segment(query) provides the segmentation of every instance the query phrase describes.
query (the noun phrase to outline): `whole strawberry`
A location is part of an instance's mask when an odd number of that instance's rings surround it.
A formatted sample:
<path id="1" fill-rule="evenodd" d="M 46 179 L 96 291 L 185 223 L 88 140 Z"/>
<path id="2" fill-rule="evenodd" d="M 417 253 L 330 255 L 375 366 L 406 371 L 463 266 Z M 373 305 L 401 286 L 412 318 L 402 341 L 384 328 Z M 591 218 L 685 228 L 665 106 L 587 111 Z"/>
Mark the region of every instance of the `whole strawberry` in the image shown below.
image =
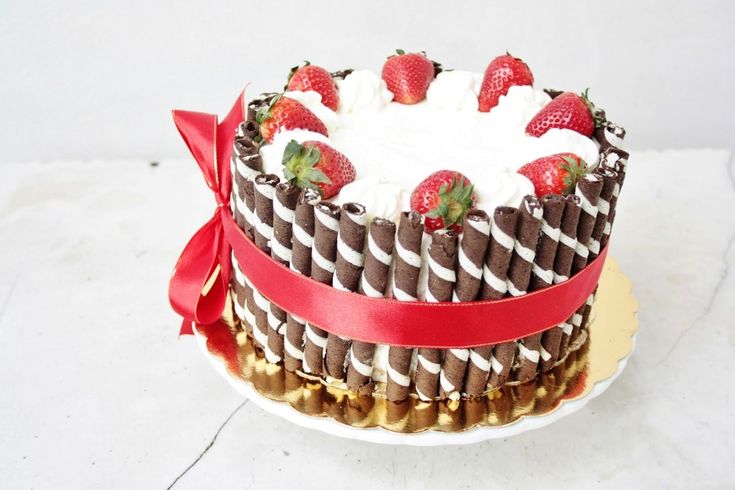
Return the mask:
<path id="1" fill-rule="evenodd" d="M 586 92 L 581 95 L 570 92 L 565 92 L 556 97 L 536 114 L 526 127 L 526 133 L 532 136 L 540 137 L 551 128 L 570 129 L 588 137 L 592 137 L 596 124 L 593 112 L 594 106 L 587 97 Z"/>
<path id="2" fill-rule="evenodd" d="M 320 119 L 306 107 L 298 101 L 279 95 L 274 98 L 269 106 L 261 108 L 257 113 L 256 120 L 260 126 L 260 133 L 263 139 L 270 143 L 278 131 L 282 130 L 303 129 L 322 134 L 328 137 L 328 132 L 326 127 Z"/>
<path id="3" fill-rule="evenodd" d="M 354 167 L 347 157 L 325 143 L 316 141 L 307 141 L 301 144 L 292 139 L 285 148 L 283 157 L 284 173 L 286 180 L 301 188 L 310 188 L 320 191 L 323 199 L 331 198 L 339 192 L 342 187 L 355 180 L 356 172 Z"/>
<path id="4" fill-rule="evenodd" d="M 536 196 L 540 198 L 549 194 L 561 194 L 566 195 L 574 192 L 577 183 L 584 175 L 586 171 L 586 164 L 580 157 L 572 153 L 561 153 L 543 157 L 526 164 L 519 168 L 517 172 L 530 180 L 534 186 Z"/>
<path id="5" fill-rule="evenodd" d="M 397 50 L 397 55 L 390 56 L 383 65 L 381 78 L 386 82 L 387 87 L 394 95 L 394 101 L 403 104 L 415 104 L 425 99 L 429 85 L 435 76 L 435 64 L 422 53 L 406 53 L 402 50 Z"/>
<path id="6" fill-rule="evenodd" d="M 496 57 L 487 67 L 484 73 L 483 79 L 479 95 L 479 112 L 487 112 L 497 105 L 500 97 L 506 95 L 511 86 L 533 85 L 534 79 L 532 74 L 529 68 L 520 58 L 516 58 L 509 54 Z"/>
<path id="7" fill-rule="evenodd" d="M 462 225 L 467 211 L 475 207 L 476 199 L 473 186 L 467 177 L 458 172 L 450 170 L 441 170 L 430 175 L 415 188 L 410 197 L 410 208 L 425 216 L 424 228 L 426 232 L 447 228 L 459 233 L 462 229 Z"/>
<path id="8" fill-rule="evenodd" d="M 294 91 L 314 91 L 320 94 L 322 98 L 322 104 L 334 111 L 338 110 L 339 98 L 337 88 L 331 75 L 326 69 L 315 65 L 311 65 L 307 60 L 303 66 L 292 68 L 285 90 Z"/>

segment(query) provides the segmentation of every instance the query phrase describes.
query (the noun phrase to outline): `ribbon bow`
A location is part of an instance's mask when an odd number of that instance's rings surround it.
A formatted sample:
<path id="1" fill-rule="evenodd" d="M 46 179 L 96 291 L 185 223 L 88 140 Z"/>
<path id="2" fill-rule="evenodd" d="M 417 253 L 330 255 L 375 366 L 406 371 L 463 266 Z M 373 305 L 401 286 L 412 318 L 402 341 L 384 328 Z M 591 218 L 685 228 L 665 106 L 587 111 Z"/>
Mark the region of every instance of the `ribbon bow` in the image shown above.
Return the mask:
<path id="1" fill-rule="evenodd" d="M 171 277 L 169 287 L 169 301 L 174 310 L 183 317 L 180 334 L 193 334 L 193 323 L 208 325 L 218 321 L 224 309 L 229 285 L 231 270 L 231 247 L 224 235 L 223 218 L 231 212 L 228 205 L 232 182 L 229 164 L 235 132 L 244 115 L 244 91 L 239 97 L 224 120 L 220 124 L 216 115 L 187 111 L 173 110 L 173 118 L 176 126 L 201 170 L 207 185 L 214 194 L 217 206 L 211 219 L 198 230 L 185 247 L 178 260 Z"/>

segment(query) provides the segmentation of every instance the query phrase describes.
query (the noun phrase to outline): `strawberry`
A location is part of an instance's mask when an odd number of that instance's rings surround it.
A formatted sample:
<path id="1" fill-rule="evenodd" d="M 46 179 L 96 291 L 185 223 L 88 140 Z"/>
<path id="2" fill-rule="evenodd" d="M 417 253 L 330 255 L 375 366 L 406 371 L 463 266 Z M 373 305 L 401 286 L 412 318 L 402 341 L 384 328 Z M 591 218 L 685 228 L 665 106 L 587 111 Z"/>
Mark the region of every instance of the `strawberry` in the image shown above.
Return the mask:
<path id="1" fill-rule="evenodd" d="M 425 216 L 424 231 L 431 232 L 438 229 L 448 228 L 458 233 L 462 231 L 462 224 L 467 211 L 475 207 L 476 199 L 473 186 L 467 177 L 458 172 L 450 170 L 441 170 L 432 174 L 424 180 L 415 188 L 410 197 L 410 208 Z"/>
<path id="2" fill-rule="evenodd" d="M 307 60 L 302 67 L 292 67 L 285 90 L 294 91 L 314 91 L 320 94 L 322 98 L 322 104 L 334 111 L 337 111 L 339 100 L 337 89 L 331 74 L 325 69 L 316 65 L 312 65 Z"/>
<path id="3" fill-rule="evenodd" d="M 526 134 L 539 137 L 552 128 L 570 129 L 588 137 L 592 137 L 595 127 L 604 123 L 604 117 L 589 100 L 586 91 L 581 95 L 570 92 L 565 92 L 557 96 L 536 114 L 526 127 Z"/>
<path id="4" fill-rule="evenodd" d="M 273 98 L 269 105 L 258 110 L 256 120 L 260 126 L 260 132 L 263 139 L 270 143 L 273 139 L 276 133 L 281 130 L 302 129 L 322 134 L 328 137 L 328 132 L 326 127 L 320 119 L 301 103 L 293 99 L 279 95 Z"/>
<path id="5" fill-rule="evenodd" d="M 406 53 L 402 50 L 397 50 L 397 55 L 390 56 L 383 65 L 381 78 L 386 82 L 387 87 L 394 95 L 394 101 L 403 104 L 415 104 L 425 99 L 429 85 L 435 76 L 435 64 L 422 53 Z"/>
<path id="6" fill-rule="evenodd" d="M 323 199 L 331 198 L 339 192 L 342 187 L 355 180 L 356 172 L 354 167 L 347 157 L 325 143 L 316 141 L 307 141 L 301 144 L 292 139 L 285 148 L 282 162 L 284 166 L 284 176 L 291 183 L 301 188 L 310 188 L 320 191 Z"/>
<path id="7" fill-rule="evenodd" d="M 566 195 L 574 192 L 577 182 L 582 178 L 586 171 L 586 164 L 581 158 L 572 153 L 561 153 L 543 157 L 526 164 L 519 168 L 517 172 L 530 180 L 534 186 L 535 193 L 539 198 L 549 194 L 561 194 Z"/>
<path id="8" fill-rule="evenodd" d="M 511 86 L 533 85 L 534 79 L 529 67 L 522 60 L 507 53 L 507 54 L 495 58 L 487 67 L 484 73 L 483 79 L 479 95 L 479 112 L 487 112 L 497 105 L 499 100 L 500 96 L 506 95 Z"/>

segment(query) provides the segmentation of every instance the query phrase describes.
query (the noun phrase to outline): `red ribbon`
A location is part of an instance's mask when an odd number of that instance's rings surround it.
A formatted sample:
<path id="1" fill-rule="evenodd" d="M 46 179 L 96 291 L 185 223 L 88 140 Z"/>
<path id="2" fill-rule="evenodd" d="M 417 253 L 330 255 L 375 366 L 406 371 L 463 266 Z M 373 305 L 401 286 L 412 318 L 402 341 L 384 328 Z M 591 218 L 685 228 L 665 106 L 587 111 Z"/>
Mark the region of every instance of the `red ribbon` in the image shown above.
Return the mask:
<path id="1" fill-rule="evenodd" d="M 567 281 L 523 296 L 493 301 L 452 303 L 404 302 L 392 299 L 376 298 L 339 290 L 304 276 L 280 264 L 255 246 L 237 225 L 227 204 L 231 185 L 229 161 L 235 129 L 243 117 L 242 94 L 226 119 L 218 126 L 216 116 L 190 112 L 174 111 L 174 120 L 215 195 L 218 207 L 213 217 L 194 236 L 184 249 L 171 279 L 169 295 L 173 308 L 184 317 L 181 333 L 191 333 L 191 322 L 207 325 L 216 322 L 224 310 L 229 282 L 232 250 L 250 281 L 265 297 L 285 310 L 331 333 L 361 341 L 411 347 L 459 348 L 500 343 L 538 333 L 566 321 L 590 295 L 598 283 L 607 252 L 607 247 L 583 270 Z M 215 272 L 214 283 L 205 296 L 202 291 Z"/>
<path id="2" fill-rule="evenodd" d="M 195 233 L 182 252 L 171 276 L 169 287 L 169 301 L 175 311 L 183 317 L 180 334 L 193 334 L 192 323 L 207 325 L 218 321 L 224 309 L 231 275 L 231 248 L 224 236 L 222 216 L 229 213 L 229 201 L 232 179 L 229 164 L 235 132 L 244 115 L 244 91 L 237 100 L 226 118 L 220 124 L 216 115 L 185 111 L 173 111 L 173 118 L 177 128 L 203 173 L 206 184 L 213 191 L 217 206 L 211 219 Z M 213 280 L 207 292 L 203 290 Z"/>

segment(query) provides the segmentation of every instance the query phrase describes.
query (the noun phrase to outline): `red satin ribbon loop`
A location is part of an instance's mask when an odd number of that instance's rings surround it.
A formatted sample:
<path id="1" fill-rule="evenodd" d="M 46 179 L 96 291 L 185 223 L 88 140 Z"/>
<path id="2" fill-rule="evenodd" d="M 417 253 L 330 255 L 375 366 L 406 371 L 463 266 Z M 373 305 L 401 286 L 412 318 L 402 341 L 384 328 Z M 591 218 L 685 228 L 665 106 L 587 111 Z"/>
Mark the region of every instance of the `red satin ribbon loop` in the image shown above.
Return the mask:
<path id="1" fill-rule="evenodd" d="M 221 211 L 228 207 L 232 178 L 229 167 L 230 156 L 236 128 L 244 118 L 244 91 L 237 100 L 226 118 L 220 124 L 216 115 L 187 111 L 173 111 L 173 118 L 176 126 L 200 168 L 208 187 L 213 191 L 217 205 L 213 217 L 197 231 L 184 249 L 171 276 L 169 287 L 169 300 L 174 310 L 183 317 L 180 334 L 192 334 L 192 322 L 199 324 L 211 324 L 219 319 L 225 307 L 231 272 L 231 248 L 224 235 Z M 214 281 L 208 291 L 203 290 L 210 281 Z"/>

